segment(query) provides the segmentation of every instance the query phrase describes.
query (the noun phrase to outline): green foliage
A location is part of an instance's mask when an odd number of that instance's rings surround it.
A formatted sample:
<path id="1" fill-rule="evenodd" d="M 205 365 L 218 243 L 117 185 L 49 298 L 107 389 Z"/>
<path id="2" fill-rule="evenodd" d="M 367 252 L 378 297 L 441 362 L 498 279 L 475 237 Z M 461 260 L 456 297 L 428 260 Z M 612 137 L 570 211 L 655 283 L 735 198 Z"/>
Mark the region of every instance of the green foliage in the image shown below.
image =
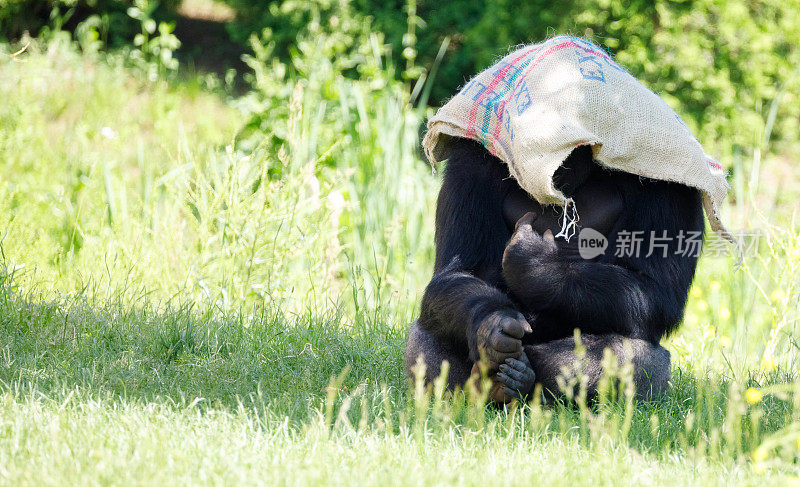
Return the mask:
<path id="1" fill-rule="evenodd" d="M 177 71 L 179 61 L 172 55 L 182 45 L 173 32 L 175 23 L 157 22 L 153 17 L 159 4 L 145 0 L 134 0 L 133 5 L 126 10 L 126 22 L 138 25 L 139 32 L 135 34 L 131 43 L 123 46 L 119 53 L 128 66 L 140 71 L 153 83 Z M 106 41 L 109 20 L 107 16 L 91 15 L 75 27 L 73 36 L 84 53 L 95 54 L 107 47 Z M 44 28 L 41 37 L 55 37 L 67 35 L 67 33 L 57 28 Z"/>
<path id="2" fill-rule="evenodd" d="M 129 58 L 141 69 L 147 72 L 148 79 L 155 81 L 165 75 L 167 71 L 177 71 L 179 62 L 173 57 L 173 53 L 180 47 L 180 42 L 172 33 L 175 23 L 157 22 L 152 16 L 158 4 L 143 0 L 134 0 L 134 6 L 127 8 L 127 15 L 140 23 L 140 31 L 133 39 L 133 48 L 130 52 Z"/>
<path id="3" fill-rule="evenodd" d="M 393 48 L 393 57 L 410 63 L 402 73 L 407 77 L 421 73 L 409 68 L 416 62 L 430 68 L 445 36 L 451 38 L 447 61 L 441 68 L 432 94 L 437 101 L 452 95 L 455 89 L 479 67 L 486 66 L 511 45 L 524 41 L 531 42 L 545 37 L 549 24 L 567 7 L 553 6 L 552 2 L 498 2 L 466 1 L 442 2 L 393 0 L 385 2 L 376 2 L 372 0 L 320 0 L 306 1 L 284 0 L 268 2 L 266 8 L 263 2 L 255 0 L 226 0 L 237 12 L 237 18 L 229 27 L 232 37 L 241 42 L 247 40 L 252 33 L 259 33 L 268 28 L 275 43 L 275 54 L 285 60 L 291 55 L 296 34 L 310 24 L 326 24 L 329 19 L 340 16 L 340 10 L 350 8 L 360 16 L 373 18 L 376 29 L 385 34 L 387 40 Z M 497 24 L 499 20 L 512 18 L 515 25 Z"/>
<path id="4" fill-rule="evenodd" d="M 427 0 L 393 0 L 385 3 L 372 0 L 272 0 L 226 0 L 238 14 L 228 28 L 233 40 L 250 45 L 252 36 L 262 37 L 269 47 L 257 56 L 272 55 L 291 68 L 299 53 L 296 38 L 305 32 L 324 33 L 331 39 L 331 48 L 343 54 L 353 46 L 353 35 L 378 29 L 392 48 L 392 58 L 404 61 L 405 66 L 391 75 L 413 81 L 433 66 L 443 41 L 448 38 L 448 49 L 431 88 L 431 102 L 438 105 L 452 95 L 471 75 L 493 63 L 514 45 L 539 41 L 552 34 L 568 32 L 589 38 L 607 48 L 621 63 L 677 110 L 710 152 L 724 159 L 743 147 L 780 147 L 797 143 L 800 79 L 800 1 L 756 0 L 706 0 L 660 1 L 583 0 L 571 2 L 520 1 L 516 0 L 431 2 Z M 172 33 L 172 24 L 163 23 L 166 13 L 175 10 L 177 0 L 1 0 L 0 5 L 0 36 L 17 37 L 26 29 L 36 32 L 44 25 L 57 28 L 75 14 L 80 16 L 74 24 L 90 17 L 97 39 L 111 45 L 133 44 L 133 58 L 150 63 L 157 71 L 176 67 L 172 55 L 178 44 Z M 359 77 L 357 62 L 341 70 L 346 77 Z"/>
<path id="5" fill-rule="evenodd" d="M 117 47 L 132 43 L 140 28 L 140 19 L 129 15 L 131 8 L 135 8 L 151 19 L 168 20 L 182 0 L 0 0 L 0 40 L 16 40 L 26 32 L 34 36 L 60 30 L 68 26 L 72 29 L 77 29 L 79 24 L 89 19 L 95 26 L 104 47 L 108 45 Z"/>
<path id="6" fill-rule="evenodd" d="M 16 39 L 26 31 L 38 32 L 49 21 L 52 12 L 58 13 L 62 9 L 69 9 L 77 4 L 77 0 L 0 0 L 0 39 Z"/>
<path id="7" fill-rule="evenodd" d="M 697 0 L 678 2 L 667 1 L 630 3 L 616 0 L 587 0 L 576 3 L 575 31 L 594 36 L 614 53 L 619 61 L 684 115 L 696 135 L 708 148 L 729 156 L 733 146 L 766 148 L 770 133 L 766 126 L 770 110 L 776 109 L 779 122 L 771 129 L 772 139 L 783 142 L 796 142 L 800 112 L 800 100 L 797 96 L 800 82 L 800 1 Z"/>
<path id="8" fill-rule="evenodd" d="M 351 0 L 352 9 L 374 18 L 374 23 L 393 47 L 394 59 L 408 59 L 429 70 L 445 37 L 450 39 L 447 55 L 437 74 L 432 93 L 433 104 L 439 104 L 451 96 L 471 75 L 490 65 L 513 45 L 540 41 L 551 34 L 568 32 L 589 38 L 607 48 L 630 72 L 667 100 L 680 113 L 707 148 L 721 156 L 729 156 L 735 147 L 767 147 L 765 138 L 796 144 L 800 103 L 796 94 L 800 87 L 800 3 L 796 0 L 722 0 L 647 1 L 583 0 L 576 2 L 558 2 L 506 0 L 488 1 L 461 0 L 448 2 Z M 271 2 L 266 10 L 260 1 L 248 0 L 229 1 L 241 14 L 231 29 L 235 38 L 246 39 L 249 33 L 269 28 L 276 43 L 276 54 L 286 59 L 296 33 L 309 23 L 324 22 L 333 15 L 335 3 L 331 1 L 297 2 L 292 0 Z M 768 131 L 765 123 L 771 110 L 776 110 L 778 123 Z"/>
<path id="9" fill-rule="evenodd" d="M 19 129 L 0 134 L 0 150 L 14 155 L 6 159 L 7 167 L 38 180 L 46 171 L 48 184 L 38 189 L 22 183 L 0 189 L 5 228 L 33 243 L 26 252 L 52 264 L 63 291 L 90 280 L 121 279 L 144 283 L 162 281 L 160 298 L 167 299 L 177 291 L 225 309 L 245 303 L 301 310 L 308 306 L 355 309 L 388 306 L 411 318 L 417 296 L 428 274 L 433 239 L 431 206 L 436 181 L 417 153 L 419 114 L 407 109 L 408 93 L 386 70 L 379 38 L 363 32 L 330 36 L 311 31 L 301 37 L 291 66 L 268 58 L 268 40 L 252 59 L 254 91 L 237 102 L 247 123 L 235 139 L 221 140 L 231 143 L 227 150 L 211 151 L 207 144 L 193 144 L 177 117 L 181 109 L 196 117 L 190 108 L 177 106 L 175 97 L 163 97 L 162 83 L 149 80 L 154 71 L 143 71 L 146 80 L 129 87 L 103 87 L 111 73 L 102 69 L 70 71 L 69 81 L 45 97 L 36 96 L 37 83 L 8 84 L 0 94 L 12 101 L 1 108 L 2 118 Z M 54 40 L 46 49 L 61 58 L 57 67 L 47 65 L 32 44 L 30 62 L 5 64 L 11 80 L 40 70 L 43 81 L 76 60 L 74 53 Z M 43 218 L 50 211 L 57 213 L 59 223 L 44 235 L 34 237 L 24 222 Z M 139 124 L 151 125 L 156 142 L 124 145 L 125 130 L 142 130 Z M 42 192 L 49 195 L 40 211 L 16 206 L 24 194 Z M 29 165 L 44 133 L 50 133 L 54 150 L 37 165 Z M 108 57 L 120 66 L 130 64 L 125 53 Z M 95 259 L 105 260 L 109 264 L 85 275 Z M 21 255 L 21 249 L 10 240 L 5 243 L 10 255 Z M 214 117 L 201 116 L 205 124 L 215 124 Z M 92 100 L 78 107 L 75 100 Z"/>
<path id="10" fill-rule="evenodd" d="M 332 272 L 336 275 L 349 275 L 358 281 L 353 302 L 357 307 L 363 298 L 371 305 L 391 303 L 398 296 L 381 296 L 381 289 L 386 280 L 394 282 L 402 296 L 416 295 L 428 273 L 416 255 L 430 256 L 432 252 L 432 214 L 429 210 L 435 180 L 429 178 L 430 170 L 418 157 L 418 130 L 422 114 L 408 109 L 409 97 L 406 86 L 394 80 L 393 69 L 380 35 L 370 32 L 369 24 L 363 17 L 351 14 L 346 2 L 330 5 L 329 19 L 312 21 L 296 37 L 291 61 L 285 64 L 273 55 L 279 43 L 268 29 L 260 38 L 250 38 L 255 55 L 246 59 L 253 72 L 251 80 L 254 91 L 246 98 L 252 116 L 237 138 L 237 147 L 260 158 L 277 156 L 281 164 L 270 164 L 269 177 L 276 180 L 306 171 L 319 181 L 324 199 L 337 217 L 333 227 L 341 229 L 337 239 L 323 238 L 327 242 L 341 241 L 340 262 Z M 360 272 L 366 272 L 373 278 L 362 281 Z M 329 193 L 323 188 L 335 188 Z"/>
<path id="11" fill-rule="evenodd" d="M 541 0 L 523 1 L 516 0 L 435 2 L 427 0 L 418 0 L 415 9 L 418 21 L 416 46 L 419 64 L 429 69 L 435 60 L 439 48 L 445 37 L 450 39 L 447 55 L 437 75 L 432 92 L 433 103 L 441 103 L 448 98 L 475 73 L 491 64 L 517 44 L 537 42 L 555 32 L 561 32 L 564 28 L 567 16 L 573 12 L 569 2 L 549 2 Z M 385 33 L 397 57 L 401 54 L 407 19 L 404 1 L 378 2 L 371 0 L 353 0 L 353 5 L 366 14 L 374 16 L 376 27 Z"/>

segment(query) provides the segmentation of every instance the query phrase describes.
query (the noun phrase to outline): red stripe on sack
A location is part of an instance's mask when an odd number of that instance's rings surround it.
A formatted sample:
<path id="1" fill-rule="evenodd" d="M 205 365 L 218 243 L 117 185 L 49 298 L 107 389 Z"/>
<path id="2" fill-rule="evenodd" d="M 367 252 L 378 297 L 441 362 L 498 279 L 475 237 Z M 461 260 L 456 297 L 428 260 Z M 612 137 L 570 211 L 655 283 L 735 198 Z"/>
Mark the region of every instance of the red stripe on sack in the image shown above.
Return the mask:
<path id="1" fill-rule="evenodd" d="M 526 70 L 520 78 L 509 96 L 513 95 L 517 90 L 520 85 L 531 70 L 533 68 L 541 62 L 545 57 L 566 47 L 572 46 L 602 57 L 613 63 L 613 61 L 608 56 L 601 52 L 582 46 L 571 41 L 567 41 L 554 47 L 543 53 L 541 57 L 526 69 Z"/>
<path id="2" fill-rule="evenodd" d="M 470 111 L 466 133 L 467 137 L 474 139 L 477 135 L 475 131 L 476 120 L 478 108 L 480 104 L 491 91 L 499 84 L 506 74 L 516 63 L 530 54 L 541 48 L 541 43 L 520 55 L 498 72 L 475 101 L 474 101 Z M 505 103 L 514 94 L 531 70 L 543 61 L 546 57 L 567 47 L 575 47 L 598 56 L 610 62 L 614 62 L 606 54 L 575 43 L 572 41 L 567 41 L 550 48 L 529 66 L 517 82 L 514 88 L 506 98 Z M 492 139 L 497 140 L 501 125 L 499 120 L 492 135 Z"/>
<path id="3" fill-rule="evenodd" d="M 531 70 L 544 60 L 548 56 L 567 47 L 575 47 L 601 57 L 610 62 L 613 62 L 610 57 L 603 53 L 578 44 L 572 41 L 567 41 L 550 48 L 545 52 L 535 61 L 530 65 L 519 79 L 514 87 L 508 95 L 504 103 L 508 101 L 512 97 Z M 498 140 L 500 129 L 503 121 L 499 119 L 492 135 L 492 140 L 494 141 Z M 477 110 L 475 106 L 472 109 Z"/>
<path id="4" fill-rule="evenodd" d="M 544 60 L 549 55 L 571 45 L 576 46 L 573 42 L 569 41 L 557 45 L 549 49 L 545 52 L 535 61 L 528 67 L 519 80 L 512 91 L 508 95 L 506 99 L 503 103 L 505 104 L 513 95 L 517 89 L 531 70 L 533 68 Z M 502 125 L 502 120 L 499 120 L 492 135 L 492 140 L 498 140 L 500 129 Z M 473 106 L 473 110 L 477 111 L 477 106 Z"/>
<path id="5" fill-rule="evenodd" d="M 500 82 L 509 69 L 513 66 L 520 60 L 527 56 L 531 53 L 539 49 L 540 45 L 537 45 L 519 56 L 501 70 L 492 80 L 489 84 L 474 102 L 468 118 L 468 124 L 466 133 L 468 138 L 474 138 L 476 135 L 475 130 L 475 126 L 478 107 L 483 100 Z"/>
<path id="6" fill-rule="evenodd" d="M 606 60 L 611 63 L 616 64 L 611 57 L 601 51 L 599 51 L 577 44 L 575 44 L 575 46 L 585 51 L 585 52 L 589 52 L 598 56 Z"/>

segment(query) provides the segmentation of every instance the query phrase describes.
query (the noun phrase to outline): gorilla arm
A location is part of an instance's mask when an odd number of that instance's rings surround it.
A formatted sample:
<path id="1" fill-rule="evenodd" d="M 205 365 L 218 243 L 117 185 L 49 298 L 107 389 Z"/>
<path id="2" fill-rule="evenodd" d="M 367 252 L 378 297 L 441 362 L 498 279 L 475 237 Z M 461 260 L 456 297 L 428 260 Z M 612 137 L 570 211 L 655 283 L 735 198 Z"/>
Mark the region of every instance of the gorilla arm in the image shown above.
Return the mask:
<path id="1" fill-rule="evenodd" d="M 688 289 L 693 278 L 697 257 L 678 255 L 674 238 L 680 231 L 703 231 L 703 217 L 697 192 L 693 190 L 676 188 L 670 183 L 653 183 L 647 191 L 629 181 L 633 194 L 627 194 L 628 207 L 614 228 L 647 233 L 652 230 L 660 235 L 663 230 L 673 237 L 668 244 L 666 258 L 658 253 L 647 258 L 647 246 L 643 244 L 643 254 L 623 258 L 614 256 L 600 261 L 583 260 L 560 252 L 550 232 L 543 236 L 536 232 L 529 217 L 522 220 L 504 252 L 502 267 L 505 280 L 511 295 L 521 302 L 523 310 L 530 311 L 535 337 L 552 339 L 569 336 L 575 327 L 592 334 L 614 333 L 633 338 L 639 338 L 655 343 L 667 332 L 677 326 L 682 318 Z M 588 209 L 583 212 L 591 215 L 592 206 L 585 202 L 577 206 Z"/>
<path id="2" fill-rule="evenodd" d="M 550 339 L 570 335 L 575 327 L 592 334 L 614 333 L 635 338 L 658 340 L 648 325 L 656 318 L 656 303 L 651 300 L 653 285 L 647 282 L 648 278 L 637 274 L 617 265 L 597 262 L 560 259 L 554 239 L 549 231 L 543 237 L 535 232 L 529 223 L 520 225 L 505 252 L 503 262 L 504 276 L 512 294 L 519 299 L 527 310 L 557 319 L 546 320 L 534 319 L 534 325 L 539 333 Z M 541 326 L 558 326 L 561 330 L 542 330 Z"/>
<path id="3" fill-rule="evenodd" d="M 479 143 L 461 139 L 454 143 L 445 171 L 436 209 L 436 258 L 434 274 L 423 295 L 419 324 L 420 328 L 456 350 L 461 350 L 474 362 L 484 353 L 492 365 L 498 365 L 509 357 L 518 357 L 522 352 L 522 336 L 532 328 L 517 310 L 515 303 L 502 291 L 501 257 L 510 234 L 503 221 L 502 208 L 503 197 L 514 182 L 508 178 L 507 168 L 497 163 Z"/>

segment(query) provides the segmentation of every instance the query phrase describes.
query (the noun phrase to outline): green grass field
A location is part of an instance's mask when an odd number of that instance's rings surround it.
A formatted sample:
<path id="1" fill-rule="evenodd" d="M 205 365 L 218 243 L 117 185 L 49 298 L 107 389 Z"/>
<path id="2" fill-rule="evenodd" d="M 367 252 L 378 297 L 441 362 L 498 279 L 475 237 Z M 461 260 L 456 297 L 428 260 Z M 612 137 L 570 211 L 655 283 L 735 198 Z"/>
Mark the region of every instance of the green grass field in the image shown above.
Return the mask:
<path id="1" fill-rule="evenodd" d="M 749 485 L 800 483 L 800 377 L 798 373 L 800 234 L 795 212 L 800 183 L 797 155 L 746 150 L 729 162 L 732 189 L 725 215 L 730 227 L 759 233 L 738 272 L 731 256 L 703 256 L 681 330 L 664 342 L 673 354 L 673 389 L 663 401 L 635 405 L 625 393 L 592 406 L 515 404 L 504 410 L 486 408 L 476 393 L 451 395 L 437 388 L 428 391 L 406 380 L 401 359 L 405 334 L 432 268 L 434 207 L 439 178 L 420 158 L 418 126 L 427 113 L 410 105 L 408 91 L 379 73 L 385 68 L 376 49 L 359 51 L 364 77 L 343 77 L 327 39 L 299 42 L 299 81 L 283 75 L 280 66 L 264 64 L 253 73 L 253 92 L 235 98 L 209 79 L 153 81 L 118 55 L 79 50 L 62 35 L 47 41 L 34 41 L 22 55 L 10 57 L 20 46 L 0 45 L 0 457 L 0 484 L 364 484 L 565 485 L 648 484 Z M 754 141 L 770 130 L 768 124 L 754 129 Z"/>

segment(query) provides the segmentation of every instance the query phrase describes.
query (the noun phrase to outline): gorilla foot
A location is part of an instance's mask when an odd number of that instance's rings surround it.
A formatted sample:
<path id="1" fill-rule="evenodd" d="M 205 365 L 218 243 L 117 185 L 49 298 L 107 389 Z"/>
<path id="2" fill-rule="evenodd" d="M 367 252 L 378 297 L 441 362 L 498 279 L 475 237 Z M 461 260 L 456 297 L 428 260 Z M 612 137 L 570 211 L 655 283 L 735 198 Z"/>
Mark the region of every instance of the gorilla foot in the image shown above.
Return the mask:
<path id="1" fill-rule="evenodd" d="M 497 372 L 491 370 L 485 371 L 485 365 L 483 366 L 479 363 L 474 363 L 470 376 L 469 383 L 480 393 L 483 389 L 483 376 L 487 377 L 490 382 L 489 386 L 488 397 L 489 403 L 500 404 L 510 403 L 515 397 L 505 395 L 504 389 L 507 387 L 499 381 Z"/>
<path id="2" fill-rule="evenodd" d="M 503 385 L 503 395 L 511 398 L 522 399 L 529 396 L 534 390 L 536 379 L 536 375 L 530 363 L 526 353 L 522 353 L 520 359 L 511 358 L 507 359 L 505 363 L 500 365 L 497 380 Z"/>
<path id="3" fill-rule="evenodd" d="M 534 391 L 536 376 L 525 353 L 522 353 L 520 359 L 509 358 L 495 370 L 489 370 L 488 378 L 490 382 L 488 397 L 490 401 L 496 404 L 506 404 L 515 399 L 523 400 Z M 475 363 L 472 369 L 471 381 L 481 390 L 481 364 Z"/>

